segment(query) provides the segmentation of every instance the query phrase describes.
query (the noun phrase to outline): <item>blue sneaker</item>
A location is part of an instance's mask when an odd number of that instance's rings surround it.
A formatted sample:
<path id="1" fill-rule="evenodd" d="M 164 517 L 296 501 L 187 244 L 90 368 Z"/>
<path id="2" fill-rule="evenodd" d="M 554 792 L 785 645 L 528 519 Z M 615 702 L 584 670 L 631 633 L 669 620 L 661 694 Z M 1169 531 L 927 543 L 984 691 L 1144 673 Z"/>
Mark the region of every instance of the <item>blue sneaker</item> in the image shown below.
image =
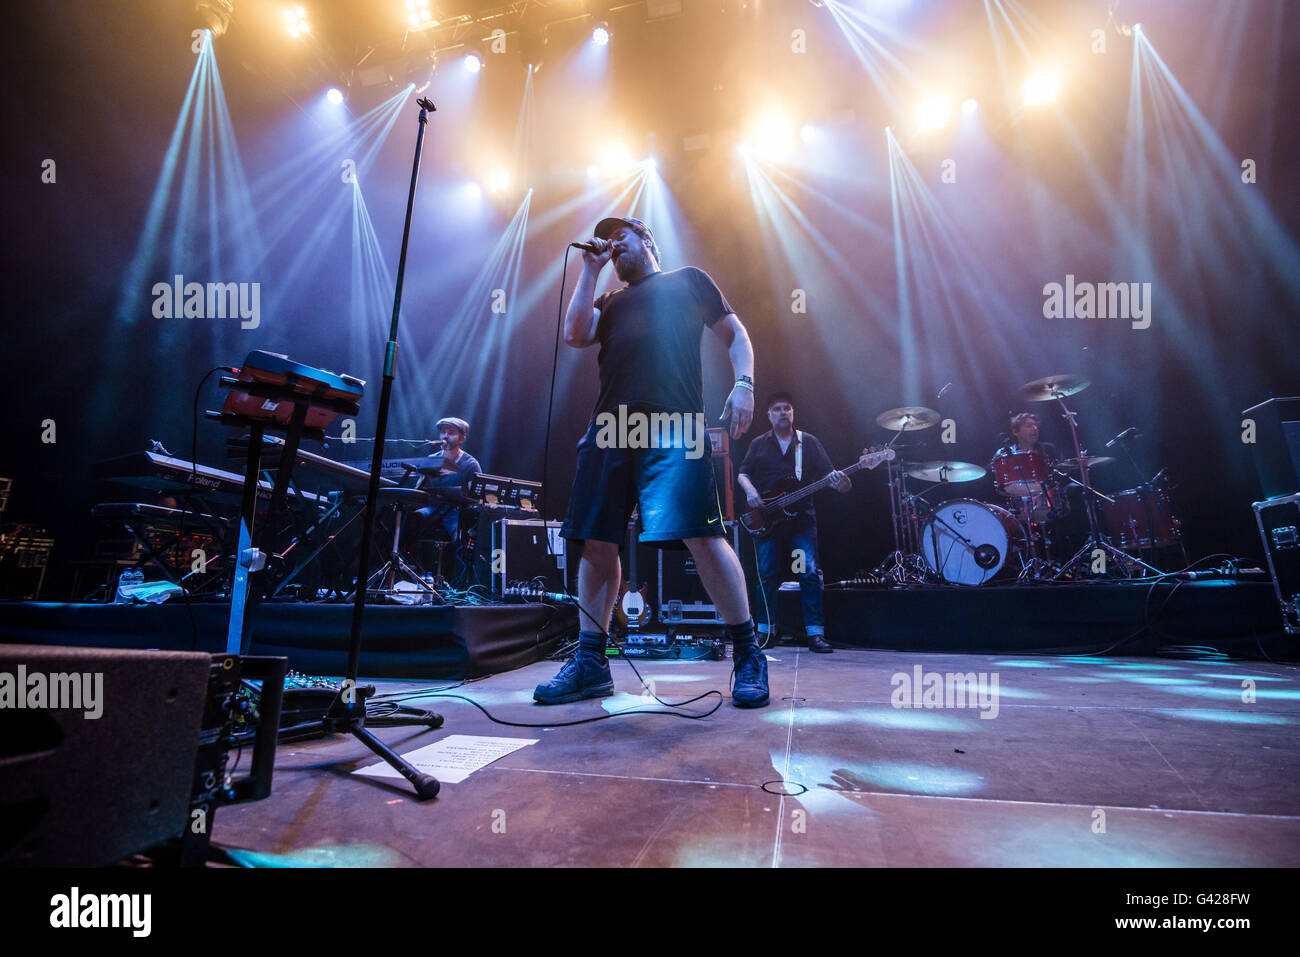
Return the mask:
<path id="1" fill-rule="evenodd" d="M 597 658 L 580 652 L 569 659 L 554 678 L 537 686 L 534 693 L 535 702 L 546 705 L 568 703 L 590 698 L 609 696 L 614 693 L 612 678 L 607 660 L 603 657 Z"/>
<path id="2" fill-rule="evenodd" d="M 743 653 L 735 658 L 734 663 L 732 702 L 735 707 L 754 708 L 767 706 L 769 702 L 768 672 L 765 653 L 755 645 L 748 653 Z"/>

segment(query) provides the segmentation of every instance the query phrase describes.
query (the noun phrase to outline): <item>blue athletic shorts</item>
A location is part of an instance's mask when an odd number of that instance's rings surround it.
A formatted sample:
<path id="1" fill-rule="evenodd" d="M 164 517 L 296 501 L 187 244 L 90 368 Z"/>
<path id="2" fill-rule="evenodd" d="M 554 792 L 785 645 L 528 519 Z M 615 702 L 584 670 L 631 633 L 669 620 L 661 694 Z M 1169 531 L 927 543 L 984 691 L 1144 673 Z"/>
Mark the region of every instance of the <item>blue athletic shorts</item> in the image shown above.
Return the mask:
<path id="1" fill-rule="evenodd" d="M 594 419 L 577 447 L 577 469 L 561 536 L 577 540 L 593 539 L 622 545 L 626 542 L 627 528 L 634 506 L 639 505 L 641 542 L 664 548 L 683 548 L 683 539 L 726 535 L 715 481 L 711 450 L 706 440 L 696 458 L 684 444 L 674 448 L 643 448 L 601 447 L 597 441 L 599 429 Z"/>

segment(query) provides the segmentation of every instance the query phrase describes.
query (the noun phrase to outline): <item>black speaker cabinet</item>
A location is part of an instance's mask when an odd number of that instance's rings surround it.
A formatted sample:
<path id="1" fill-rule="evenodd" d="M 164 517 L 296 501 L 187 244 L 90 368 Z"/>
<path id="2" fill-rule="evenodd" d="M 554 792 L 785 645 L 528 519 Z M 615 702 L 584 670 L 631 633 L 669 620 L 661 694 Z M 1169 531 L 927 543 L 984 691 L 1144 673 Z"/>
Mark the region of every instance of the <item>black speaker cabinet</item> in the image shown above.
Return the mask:
<path id="1" fill-rule="evenodd" d="M 187 826 L 201 725 L 213 655 L 202 653 L 81 648 L 0 644 L 0 866 L 83 867 L 107 866 L 182 833 Z"/>
<path id="2" fill-rule="evenodd" d="M 720 626 L 724 623 L 702 583 L 689 551 L 661 549 L 658 553 L 658 619 L 661 623 L 676 626 L 701 625 Z M 739 555 L 739 523 L 725 523 L 733 547 Z"/>
<path id="3" fill-rule="evenodd" d="M 1260 480 L 1263 499 L 1300 492 L 1300 397 L 1275 397 L 1242 412 L 1242 419 L 1252 419 L 1255 423 L 1255 443 L 1251 446 Z"/>

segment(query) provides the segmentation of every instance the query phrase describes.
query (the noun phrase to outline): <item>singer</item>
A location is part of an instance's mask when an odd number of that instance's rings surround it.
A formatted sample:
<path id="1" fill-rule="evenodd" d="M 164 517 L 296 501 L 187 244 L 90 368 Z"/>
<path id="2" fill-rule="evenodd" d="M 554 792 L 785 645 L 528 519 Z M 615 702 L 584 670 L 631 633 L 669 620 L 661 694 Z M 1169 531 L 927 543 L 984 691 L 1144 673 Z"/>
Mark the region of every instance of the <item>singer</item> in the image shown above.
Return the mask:
<path id="1" fill-rule="evenodd" d="M 765 707 L 769 700 L 766 659 L 756 644 L 742 567 L 726 538 L 710 457 L 688 457 L 686 447 L 619 448 L 599 442 L 595 416 L 624 406 L 632 412 L 704 413 L 700 339 L 708 327 L 727 348 L 736 379 L 721 416 L 736 439 L 749 429 L 754 410 L 753 351 L 748 334 L 710 275 L 693 266 L 664 272 L 654 234 L 644 222 L 629 218 L 606 218 L 596 225 L 594 238 L 583 253 L 584 268 L 565 317 L 565 343 L 580 350 L 598 344 L 599 395 L 589 428 L 577 447 L 577 468 L 562 535 L 583 542 L 578 578 L 581 628 L 578 650 L 553 679 L 536 687 L 533 698 L 540 704 L 557 704 L 613 694 L 613 682 L 605 655 L 605 637 L 622 576 L 619 553 L 634 506 L 640 505 L 641 541 L 660 547 L 687 547 L 733 645 L 733 706 Z M 593 299 L 599 274 L 611 259 L 623 287 Z"/>

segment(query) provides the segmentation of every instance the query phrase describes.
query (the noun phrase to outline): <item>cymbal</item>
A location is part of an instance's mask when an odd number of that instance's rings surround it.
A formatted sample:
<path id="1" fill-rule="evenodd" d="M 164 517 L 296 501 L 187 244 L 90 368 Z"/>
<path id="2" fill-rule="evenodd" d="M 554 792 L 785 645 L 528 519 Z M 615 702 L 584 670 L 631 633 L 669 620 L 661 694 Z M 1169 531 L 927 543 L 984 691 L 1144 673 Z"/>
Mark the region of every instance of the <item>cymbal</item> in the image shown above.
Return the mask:
<path id="1" fill-rule="evenodd" d="M 932 482 L 957 483 L 973 481 L 983 477 L 987 473 L 986 469 L 976 464 L 953 461 L 933 461 L 924 463 L 906 473 L 910 477 Z"/>
<path id="2" fill-rule="evenodd" d="M 1116 461 L 1115 457 L 1105 456 L 1085 456 L 1085 461 L 1088 468 L 1093 468 L 1100 465 L 1104 465 L 1112 463 Z M 1057 463 L 1057 467 L 1069 470 L 1079 470 L 1079 462 L 1077 458 L 1071 458 Z"/>
<path id="3" fill-rule="evenodd" d="M 939 422 L 941 418 L 940 413 L 932 409 L 924 407 L 901 407 L 886 411 L 876 417 L 877 423 L 884 428 L 893 431 L 912 431 L 927 428 Z"/>
<path id="4" fill-rule="evenodd" d="M 1021 396 L 1030 401 L 1048 401 L 1061 397 L 1066 397 L 1082 391 L 1090 385 L 1090 381 L 1082 376 L 1073 374 L 1062 374 L 1041 378 L 1027 383 L 1020 388 Z"/>

